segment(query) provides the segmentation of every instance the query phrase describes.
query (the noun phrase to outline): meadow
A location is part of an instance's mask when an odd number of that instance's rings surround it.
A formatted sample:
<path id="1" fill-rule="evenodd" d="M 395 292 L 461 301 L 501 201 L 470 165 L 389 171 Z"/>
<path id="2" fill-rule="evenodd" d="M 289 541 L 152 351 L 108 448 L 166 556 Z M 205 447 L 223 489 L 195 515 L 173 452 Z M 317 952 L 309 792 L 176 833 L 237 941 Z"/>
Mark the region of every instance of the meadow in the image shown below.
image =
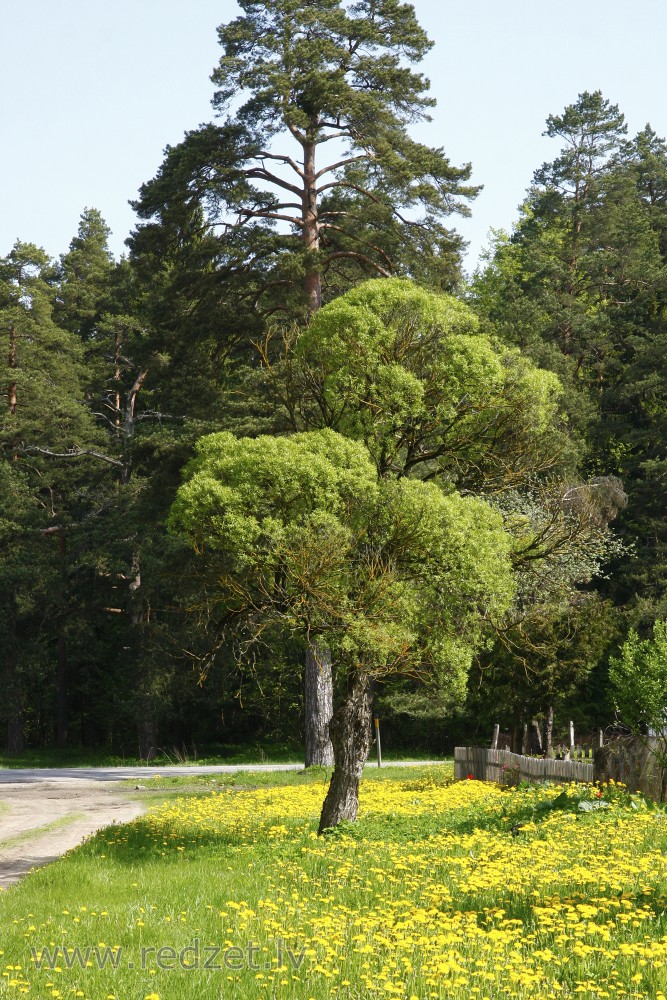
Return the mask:
<path id="1" fill-rule="evenodd" d="M 667 815 L 615 785 L 508 788 L 472 781 L 453 782 L 451 765 L 410 772 L 393 769 L 369 771 L 362 785 L 360 820 L 318 839 L 315 832 L 325 786 L 323 774 L 243 776 L 193 788 L 172 780 L 170 793 L 158 781 L 149 813 L 129 825 L 106 829 L 69 855 L 0 895 L 3 965 L 0 995 L 97 1000 L 181 1000 L 228 997 L 310 1000 L 397 997 L 407 1000 L 494 1000 L 500 998 L 628 997 L 664 1000 L 667 983 Z"/>

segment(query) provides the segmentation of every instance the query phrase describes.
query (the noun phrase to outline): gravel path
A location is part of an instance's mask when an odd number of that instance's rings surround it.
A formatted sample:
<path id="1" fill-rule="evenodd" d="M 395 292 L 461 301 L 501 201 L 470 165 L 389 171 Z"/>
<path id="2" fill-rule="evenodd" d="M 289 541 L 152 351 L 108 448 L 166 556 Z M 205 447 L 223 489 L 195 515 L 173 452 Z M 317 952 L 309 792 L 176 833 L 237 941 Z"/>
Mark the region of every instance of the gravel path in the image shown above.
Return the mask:
<path id="1" fill-rule="evenodd" d="M 79 844 L 88 836 L 103 827 L 116 823 L 124 823 L 141 814 L 145 807 L 142 803 L 132 800 L 112 785 L 101 785 L 96 781 L 77 779 L 33 780 L 29 782 L 13 781 L 0 787 L 0 799 L 2 811 L 0 815 L 0 888 L 6 888 L 32 869 L 44 866 Z"/>

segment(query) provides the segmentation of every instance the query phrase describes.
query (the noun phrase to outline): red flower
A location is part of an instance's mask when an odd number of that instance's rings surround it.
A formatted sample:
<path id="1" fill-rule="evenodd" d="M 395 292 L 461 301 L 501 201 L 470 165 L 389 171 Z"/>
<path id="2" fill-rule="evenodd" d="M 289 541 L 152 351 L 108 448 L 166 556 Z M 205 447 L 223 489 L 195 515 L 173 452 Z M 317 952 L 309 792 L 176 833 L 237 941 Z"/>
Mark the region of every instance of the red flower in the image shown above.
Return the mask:
<path id="1" fill-rule="evenodd" d="M 474 780 L 474 777 L 472 773 L 468 774 L 468 780 Z"/>

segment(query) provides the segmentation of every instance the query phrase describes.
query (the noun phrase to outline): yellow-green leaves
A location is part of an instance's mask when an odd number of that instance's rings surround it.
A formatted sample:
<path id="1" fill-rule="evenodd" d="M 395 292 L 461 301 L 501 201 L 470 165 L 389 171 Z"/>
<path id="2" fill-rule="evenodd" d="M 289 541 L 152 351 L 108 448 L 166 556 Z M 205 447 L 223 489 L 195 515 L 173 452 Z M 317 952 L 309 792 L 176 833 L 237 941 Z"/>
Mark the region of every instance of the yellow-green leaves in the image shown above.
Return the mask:
<path id="1" fill-rule="evenodd" d="M 409 479 L 381 479 L 364 446 L 327 429 L 283 438 L 266 437 L 238 439 L 226 432 L 201 439 L 197 454 L 188 467 L 170 516 L 171 530 L 188 537 L 210 565 L 213 590 L 223 611 L 231 611 L 260 631 L 268 623 L 303 634 L 311 632 L 324 638 L 346 670 L 354 666 L 375 674 L 421 671 L 446 683 L 453 693 L 460 694 L 472 651 L 479 642 L 481 622 L 506 608 L 513 592 L 509 538 L 503 529 L 500 515 L 481 499 L 444 494 L 435 484 Z"/>
<path id="2" fill-rule="evenodd" d="M 555 439 L 555 424 L 561 391 L 557 376 L 540 370 L 516 352 L 503 347 L 479 332 L 477 319 L 469 308 L 451 296 L 430 292 L 405 279 L 371 280 L 338 298 L 318 312 L 299 341 L 296 354 L 308 375 L 303 384 L 309 386 L 315 404 L 311 412 L 322 414 L 322 422 L 366 444 L 381 474 L 435 474 L 474 489 L 514 485 L 550 465 L 559 447 Z"/>

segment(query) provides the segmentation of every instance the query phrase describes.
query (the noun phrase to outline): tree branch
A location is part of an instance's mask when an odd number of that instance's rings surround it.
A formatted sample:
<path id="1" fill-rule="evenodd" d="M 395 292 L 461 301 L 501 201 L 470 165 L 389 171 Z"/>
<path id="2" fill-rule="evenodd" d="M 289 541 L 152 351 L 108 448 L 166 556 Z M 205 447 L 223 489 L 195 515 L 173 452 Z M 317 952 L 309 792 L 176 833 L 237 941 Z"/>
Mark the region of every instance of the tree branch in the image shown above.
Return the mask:
<path id="1" fill-rule="evenodd" d="M 360 154 L 360 155 L 355 156 L 344 159 L 325 167 L 320 170 L 315 174 L 314 179 L 317 180 L 323 175 L 341 167 L 369 158 L 365 155 Z"/>
<path id="2" fill-rule="evenodd" d="M 273 212 L 256 209 L 243 209 L 239 211 L 239 215 L 249 218 L 261 218 L 274 219 L 278 221 L 286 221 L 303 229 L 304 223 L 302 219 Z"/>
<path id="3" fill-rule="evenodd" d="M 370 257 L 359 252 L 353 251 L 341 251 L 328 255 L 327 262 L 337 259 L 355 259 L 368 265 L 373 270 L 383 277 L 391 277 L 392 272 L 387 270 L 377 263 Z"/>
<path id="4" fill-rule="evenodd" d="M 258 158 L 266 158 L 271 159 L 288 164 L 298 175 L 302 177 L 304 176 L 303 172 L 296 162 L 291 157 L 283 155 L 275 154 L 263 150 L 256 154 Z"/>
<path id="5" fill-rule="evenodd" d="M 245 177 L 251 179 L 261 179 L 273 184 L 300 196 L 302 192 L 301 188 L 289 183 L 265 168 L 264 166 L 258 166 L 243 171 Z"/>
<path id="6" fill-rule="evenodd" d="M 68 459 L 90 456 L 109 464 L 122 468 L 124 464 L 123 462 L 110 456 L 88 449 L 73 449 L 67 452 L 59 453 L 46 449 L 35 446 L 22 446 L 19 450 L 22 454 L 33 453 L 43 454 L 49 457 Z"/>

